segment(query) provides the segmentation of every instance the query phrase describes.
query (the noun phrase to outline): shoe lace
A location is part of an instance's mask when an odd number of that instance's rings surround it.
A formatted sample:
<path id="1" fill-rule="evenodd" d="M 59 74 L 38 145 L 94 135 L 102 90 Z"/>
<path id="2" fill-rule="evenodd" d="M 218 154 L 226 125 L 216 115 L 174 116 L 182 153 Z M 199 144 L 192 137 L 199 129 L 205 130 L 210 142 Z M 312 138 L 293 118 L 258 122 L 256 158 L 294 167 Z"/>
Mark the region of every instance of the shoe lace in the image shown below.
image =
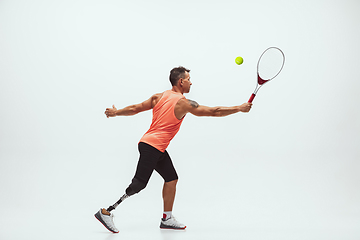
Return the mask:
<path id="1" fill-rule="evenodd" d="M 111 221 L 114 222 L 114 218 L 115 216 L 116 215 L 112 214 L 109 216 L 111 217 Z"/>
<path id="2" fill-rule="evenodd" d="M 172 215 L 171 220 L 172 220 L 171 223 L 172 221 L 171 225 L 176 227 L 180 227 L 182 224 L 179 222 L 177 220 L 174 215 L 173 217 Z"/>

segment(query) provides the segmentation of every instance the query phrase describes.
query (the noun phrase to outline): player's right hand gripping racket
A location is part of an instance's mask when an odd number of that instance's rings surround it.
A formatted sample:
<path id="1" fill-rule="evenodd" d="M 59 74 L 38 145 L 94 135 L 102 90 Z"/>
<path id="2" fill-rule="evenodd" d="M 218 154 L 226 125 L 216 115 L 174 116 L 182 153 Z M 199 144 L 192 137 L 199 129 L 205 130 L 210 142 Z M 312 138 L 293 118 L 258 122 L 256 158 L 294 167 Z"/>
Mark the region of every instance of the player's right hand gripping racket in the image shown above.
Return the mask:
<path id="1" fill-rule="evenodd" d="M 279 48 L 275 47 L 270 47 L 264 51 L 261 55 L 258 61 L 257 66 L 257 82 L 256 87 L 253 93 L 248 101 L 250 103 L 253 101 L 259 89 L 266 83 L 278 76 L 282 69 L 284 65 L 285 61 L 285 56 L 284 54 Z"/>

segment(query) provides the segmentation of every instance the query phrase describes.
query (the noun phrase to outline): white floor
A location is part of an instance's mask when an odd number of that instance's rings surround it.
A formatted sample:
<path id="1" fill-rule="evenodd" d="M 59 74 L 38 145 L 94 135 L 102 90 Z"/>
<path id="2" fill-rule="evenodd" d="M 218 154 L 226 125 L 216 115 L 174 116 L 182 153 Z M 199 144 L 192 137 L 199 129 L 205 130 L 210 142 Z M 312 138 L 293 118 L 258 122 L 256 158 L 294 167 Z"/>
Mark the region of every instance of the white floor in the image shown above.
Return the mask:
<path id="1" fill-rule="evenodd" d="M 225 220 L 223 225 L 219 225 L 215 226 L 214 222 L 207 225 L 199 221 L 205 221 L 208 219 L 198 218 L 199 222 L 193 221 L 188 221 L 190 224 L 185 231 L 161 230 L 157 227 L 156 221 L 146 223 L 141 221 L 137 224 L 119 225 L 120 233 L 116 234 L 110 233 L 99 223 L 90 217 L 88 219 L 72 217 L 70 214 L 67 221 L 64 219 L 44 218 L 34 217 L 31 222 L 24 223 L 20 217 L 14 218 L 9 222 L 12 224 L 2 224 L 2 228 L 0 238 L 6 240 L 35 239 L 39 240 L 46 239 L 58 240 L 83 239 L 91 240 L 96 239 L 110 240 L 115 239 L 161 239 L 165 240 L 192 239 L 196 240 L 201 239 L 247 239 L 251 240 L 260 239 L 270 239 L 279 240 L 283 239 L 316 240 L 324 239 L 329 240 L 345 239 L 350 240 L 358 240 L 360 237 L 359 225 L 351 224 L 351 219 L 339 219 L 335 220 L 323 219 L 317 219 L 315 220 L 327 222 L 327 226 L 319 227 L 310 227 L 306 228 L 294 226 L 290 228 L 288 227 L 270 227 L 262 224 L 250 226 L 245 226 L 232 222 L 231 226 L 225 226 Z M 359 220 L 354 219 L 359 223 Z"/>
<path id="2" fill-rule="evenodd" d="M 95 158 L 91 164 L 87 165 L 82 161 L 75 165 L 77 158 L 59 159 L 55 158 L 43 163 L 43 169 L 31 168 L 34 161 L 24 161 L 30 164 L 22 169 L 16 166 L 5 169 L 8 177 L 1 182 L 2 186 L 0 213 L 0 240 L 76 240 L 147 239 L 168 240 L 207 239 L 284 240 L 360 240 L 360 210 L 356 171 L 351 175 L 352 171 L 347 171 L 347 175 L 340 178 L 333 174 L 332 169 L 323 170 L 326 165 L 320 161 L 293 158 L 291 162 L 274 159 L 258 162 L 256 158 L 221 166 L 214 161 L 206 163 L 206 171 L 199 173 L 199 167 L 194 164 L 190 169 L 188 164 L 178 161 L 177 168 L 180 175 L 175 203 L 173 212 L 177 219 L 187 225 L 187 229 L 183 231 L 160 230 L 159 226 L 162 213 L 162 203 L 161 192 L 163 180 L 155 173 L 144 191 L 125 200 L 114 212 L 116 225 L 121 233 L 113 234 L 95 219 L 94 214 L 102 207 L 107 207 L 118 199 L 130 182 L 135 164 L 127 166 L 119 163 L 117 167 L 100 171 L 102 163 Z M 7 162 L 15 164 L 18 159 L 9 158 Z M 187 162 L 195 162 L 196 158 L 188 157 Z"/>
<path id="3" fill-rule="evenodd" d="M 0 236 L 0 240 L 20 240 L 24 239 L 49 240 L 74 240 L 84 239 L 89 240 L 136 239 L 179 240 L 192 239 L 196 240 L 203 239 L 210 239 L 283 240 L 322 240 L 356 240 L 360 239 L 360 220 L 359 216 L 326 214 L 322 216 L 315 212 L 305 212 L 284 209 L 277 212 L 272 210 L 251 209 L 247 210 L 242 207 L 232 210 L 230 205 L 220 207 L 221 203 L 208 199 L 206 203 L 197 206 L 198 212 L 192 207 L 178 207 L 179 213 L 176 217 L 188 226 L 185 231 L 159 230 L 160 213 L 150 205 L 157 205 L 154 200 L 146 200 L 151 193 L 147 192 L 141 197 L 129 198 L 127 203 L 122 203 L 115 212 L 115 222 L 121 233 L 115 234 L 111 233 L 98 222 L 93 215 L 97 209 L 87 209 L 79 205 L 72 208 L 68 207 L 64 208 L 59 203 L 59 208 L 41 209 L 34 211 L 16 209 L 10 212 L 10 208 L 2 211 Z"/>

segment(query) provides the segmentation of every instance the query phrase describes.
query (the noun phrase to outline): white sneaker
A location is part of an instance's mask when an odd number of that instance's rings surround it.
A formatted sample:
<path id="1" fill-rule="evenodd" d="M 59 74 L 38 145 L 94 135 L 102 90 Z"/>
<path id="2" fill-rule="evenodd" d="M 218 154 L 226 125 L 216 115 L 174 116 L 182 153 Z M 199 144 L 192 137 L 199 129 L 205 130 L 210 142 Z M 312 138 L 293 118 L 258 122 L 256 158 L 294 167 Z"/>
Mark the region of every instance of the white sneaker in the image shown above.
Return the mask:
<path id="1" fill-rule="evenodd" d="M 172 217 L 167 220 L 166 221 L 163 217 L 161 220 L 160 228 L 163 229 L 170 229 L 183 230 L 187 227 L 184 224 L 180 223 L 176 220 L 174 216 L 172 216 Z"/>
<path id="2" fill-rule="evenodd" d="M 113 214 L 110 214 L 110 216 L 105 214 L 102 214 L 102 209 L 100 209 L 94 216 L 110 231 L 114 233 L 118 233 L 119 231 L 115 226 L 113 220 Z"/>

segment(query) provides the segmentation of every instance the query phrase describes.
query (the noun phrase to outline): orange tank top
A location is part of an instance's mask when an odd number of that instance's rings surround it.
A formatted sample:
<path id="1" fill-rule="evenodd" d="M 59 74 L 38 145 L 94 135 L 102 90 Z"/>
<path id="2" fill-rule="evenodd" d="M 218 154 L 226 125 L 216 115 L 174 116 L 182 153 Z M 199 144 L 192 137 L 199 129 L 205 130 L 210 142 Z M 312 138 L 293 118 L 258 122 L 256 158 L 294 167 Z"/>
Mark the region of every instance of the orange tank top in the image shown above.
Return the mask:
<path id="1" fill-rule="evenodd" d="M 160 151 L 164 153 L 166 149 L 171 141 L 179 130 L 182 122 L 184 118 L 180 120 L 176 118 L 174 110 L 175 106 L 179 100 L 185 98 L 182 94 L 175 92 L 171 90 L 166 90 L 163 94 L 161 98 L 158 102 L 153 109 L 153 114 L 152 123 L 149 130 L 143 136 L 140 141 L 148 144 L 154 147 Z"/>

